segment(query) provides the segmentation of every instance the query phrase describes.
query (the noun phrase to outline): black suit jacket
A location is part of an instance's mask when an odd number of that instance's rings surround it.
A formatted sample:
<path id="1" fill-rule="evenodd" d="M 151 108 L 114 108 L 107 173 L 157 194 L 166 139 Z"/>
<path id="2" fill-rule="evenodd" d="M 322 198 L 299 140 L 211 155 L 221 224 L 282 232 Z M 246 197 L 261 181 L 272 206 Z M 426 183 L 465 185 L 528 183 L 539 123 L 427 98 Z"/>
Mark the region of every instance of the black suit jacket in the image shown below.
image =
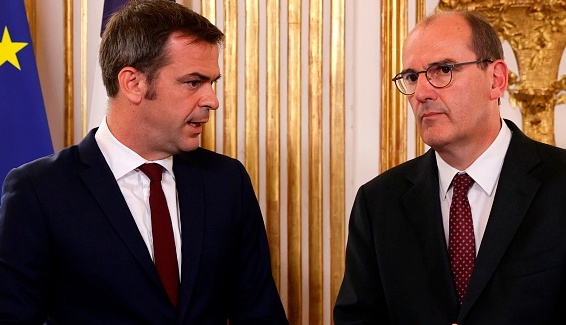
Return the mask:
<path id="1" fill-rule="evenodd" d="M 11 171 L 5 180 L 0 211 L 0 324 L 88 324 L 225 324 L 228 318 L 231 324 L 287 324 L 286 317 L 272 277 L 267 241 L 262 216 L 247 173 L 239 161 L 202 149 L 174 156 L 174 169 L 180 210 L 182 249 L 181 284 L 178 310 L 173 309 L 162 286 L 148 251 L 118 186 L 94 138 L 94 129 L 81 143 Z"/>
<path id="2" fill-rule="evenodd" d="M 447 325 L 452 323 L 486 325 L 549 324 L 563 317 L 566 298 L 566 150 L 539 143 L 527 138 L 513 123 L 506 121 L 513 133 L 503 166 L 486 230 L 481 243 L 465 301 L 459 306 L 451 273 L 440 208 L 438 172 L 434 151 L 430 150 L 424 155 L 383 173 L 360 188 L 351 213 L 346 258 L 346 271 L 334 310 L 335 325 L 358 324 Z"/>

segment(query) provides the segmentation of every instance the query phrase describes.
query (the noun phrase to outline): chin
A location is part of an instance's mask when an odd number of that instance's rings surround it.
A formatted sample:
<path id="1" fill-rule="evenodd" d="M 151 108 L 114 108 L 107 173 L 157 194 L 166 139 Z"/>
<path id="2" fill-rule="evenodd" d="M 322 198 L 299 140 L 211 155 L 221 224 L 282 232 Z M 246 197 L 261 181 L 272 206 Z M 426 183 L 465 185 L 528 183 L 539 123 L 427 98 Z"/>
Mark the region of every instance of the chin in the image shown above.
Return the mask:
<path id="1" fill-rule="evenodd" d="M 444 144 L 445 144 L 446 140 L 442 135 L 427 133 L 426 132 L 423 134 L 421 134 L 421 138 L 425 144 L 434 149 L 440 147 Z"/>
<path id="2" fill-rule="evenodd" d="M 184 143 L 181 147 L 184 152 L 196 150 L 200 145 L 200 144 L 197 138 L 197 141 L 186 143 Z"/>
<path id="3" fill-rule="evenodd" d="M 184 151 L 186 152 L 193 151 L 199 148 L 199 145 L 195 145 L 197 146 L 190 146 L 186 147 Z"/>

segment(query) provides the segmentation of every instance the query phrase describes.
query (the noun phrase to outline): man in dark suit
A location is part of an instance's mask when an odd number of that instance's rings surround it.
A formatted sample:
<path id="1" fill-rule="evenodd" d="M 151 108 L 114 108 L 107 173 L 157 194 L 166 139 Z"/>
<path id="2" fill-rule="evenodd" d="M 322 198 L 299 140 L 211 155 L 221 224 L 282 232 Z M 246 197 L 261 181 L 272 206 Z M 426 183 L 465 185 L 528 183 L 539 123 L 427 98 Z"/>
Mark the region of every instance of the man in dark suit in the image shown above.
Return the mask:
<path id="1" fill-rule="evenodd" d="M 248 176 L 243 166 L 236 160 L 199 148 L 199 136 L 211 110 L 217 109 L 219 104 L 213 89 L 214 82 L 220 77 L 218 63 L 219 47 L 225 36 L 205 18 L 178 4 L 167 1 L 132 1 L 111 18 L 101 42 L 100 57 L 104 81 L 110 99 L 106 118 L 99 128 L 92 130 L 80 144 L 12 170 L 5 180 L 0 211 L 0 324 L 228 324 L 287 324 L 286 318 L 271 272 L 266 234 L 261 213 Z M 147 165 L 157 169 L 157 182 L 150 181 Z M 166 199 L 158 209 L 153 196 L 159 194 Z M 166 211 L 164 219 L 157 220 L 157 210 Z"/>
<path id="2" fill-rule="evenodd" d="M 405 41 L 403 59 L 404 70 L 393 79 L 399 90 L 408 97 L 422 138 L 431 148 L 426 154 L 387 171 L 360 187 L 351 213 L 344 279 L 334 309 L 335 324 L 454 324 L 549 324 L 562 318 L 566 300 L 566 151 L 528 139 L 512 122 L 501 119 L 497 103 L 507 87 L 508 71 L 499 39 L 491 25 L 478 14 L 469 12 L 453 12 L 435 15 L 418 24 Z M 466 179 L 467 187 L 459 180 Z"/>

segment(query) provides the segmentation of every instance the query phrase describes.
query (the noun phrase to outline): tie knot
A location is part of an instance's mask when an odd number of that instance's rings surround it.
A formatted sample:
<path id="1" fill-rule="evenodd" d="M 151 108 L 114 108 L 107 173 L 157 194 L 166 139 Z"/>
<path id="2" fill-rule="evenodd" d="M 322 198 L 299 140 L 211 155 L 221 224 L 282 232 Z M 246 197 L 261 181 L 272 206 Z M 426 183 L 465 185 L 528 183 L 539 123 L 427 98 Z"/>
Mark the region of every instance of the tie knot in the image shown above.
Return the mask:
<path id="1" fill-rule="evenodd" d="M 453 196 L 467 196 L 467 194 L 472 185 L 473 185 L 474 181 L 467 173 L 459 173 L 454 176 L 452 183 L 453 189 Z"/>
<path id="2" fill-rule="evenodd" d="M 154 163 L 149 163 L 139 166 L 139 168 L 143 173 L 147 175 L 151 182 L 161 182 L 162 178 L 162 174 L 163 168 L 161 165 Z"/>

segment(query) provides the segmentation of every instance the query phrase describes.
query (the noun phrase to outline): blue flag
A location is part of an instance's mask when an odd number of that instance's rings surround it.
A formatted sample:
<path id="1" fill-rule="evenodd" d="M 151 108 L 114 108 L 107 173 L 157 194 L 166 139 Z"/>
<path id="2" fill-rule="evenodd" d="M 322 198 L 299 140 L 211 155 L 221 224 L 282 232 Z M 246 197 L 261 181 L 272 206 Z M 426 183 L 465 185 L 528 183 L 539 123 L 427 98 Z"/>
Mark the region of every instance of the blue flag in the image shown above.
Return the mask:
<path id="1" fill-rule="evenodd" d="M 107 23 L 112 14 L 125 4 L 128 0 L 105 0 L 103 9 L 103 13 L 101 27 L 100 35 L 102 36 L 103 33 L 105 29 Z"/>
<path id="2" fill-rule="evenodd" d="M 105 0 L 103 9 L 103 13 L 100 36 L 101 34 L 101 37 L 105 29 L 107 23 L 109 19 L 112 15 L 115 12 L 127 2 L 129 0 Z M 175 1 L 173 0 L 169 0 L 173 2 Z"/>
<path id="3" fill-rule="evenodd" d="M 24 0 L 1 0 L 0 5 L 0 185 L 4 181 L 6 174 L 13 168 L 40 157 L 53 153 L 53 147 L 49 131 L 38 75 L 30 33 L 25 11 Z"/>

